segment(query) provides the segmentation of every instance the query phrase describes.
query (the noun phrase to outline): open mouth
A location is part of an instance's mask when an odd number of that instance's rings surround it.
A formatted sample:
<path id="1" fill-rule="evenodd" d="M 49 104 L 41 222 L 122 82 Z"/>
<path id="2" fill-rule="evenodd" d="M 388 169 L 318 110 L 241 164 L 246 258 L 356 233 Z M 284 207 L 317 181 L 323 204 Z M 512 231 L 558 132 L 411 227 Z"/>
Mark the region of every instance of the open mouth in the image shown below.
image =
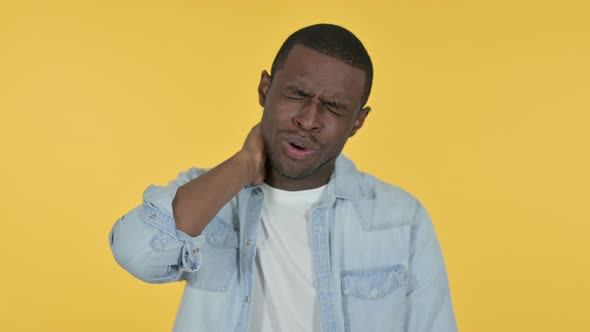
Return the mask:
<path id="1" fill-rule="evenodd" d="M 304 151 L 309 150 L 305 148 L 294 143 L 289 143 L 290 145 L 299 150 Z"/>
<path id="2" fill-rule="evenodd" d="M 300 160 L 305 160 L 312 157 L 316 152 L 316 150 L 310 149 L 298 144 L 293 142 L 283 141 L 282 145 L 284 150 L 283 150 L 287 155 L 293 159 Z"/>

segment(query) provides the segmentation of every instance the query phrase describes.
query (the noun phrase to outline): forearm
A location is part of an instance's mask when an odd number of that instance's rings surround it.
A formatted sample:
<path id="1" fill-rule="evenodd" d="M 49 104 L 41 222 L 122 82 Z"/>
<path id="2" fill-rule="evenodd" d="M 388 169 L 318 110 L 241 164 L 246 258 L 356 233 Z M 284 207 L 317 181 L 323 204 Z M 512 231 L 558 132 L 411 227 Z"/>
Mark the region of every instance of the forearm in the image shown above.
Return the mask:
<path id="1" fill-rule="evenodd" d="M 164 212 L 156 216 L 156 208 L 151 207 L 151 205 L 144 203 L 125 214 L 114 224 L 109 235 L 109 243 L 115 259 L 123 268 L 136 277 L 146 282 L 153 283 L 160 283 L 173 282 L 179 280 L 185 271 L 190 272 L 198 270 L 201 260 L 200 253 L 191 251 L 195 246 L 194 240 L 186 237 L 181 237 L 174 233 L 163 231 L 162 223 L 156 226 L 157 219 L 161 218 L 161 223 L 172 222 L 172 218 L 168 216 L 168 221 L 164 219 Z"/>
<path id="2" fill-rule="evenodd" d="M 248 155 L 242 152 L 239 152 L 227 160 L 203 175 L 179 187 L 172 203 L 174 217 L 176 228 L 193 237 L 201 233 L 210 221 L 214 218 L 224 205 L 228 202 L 245 186 L 250 184 L 252 171 L 249 167 Z"/>

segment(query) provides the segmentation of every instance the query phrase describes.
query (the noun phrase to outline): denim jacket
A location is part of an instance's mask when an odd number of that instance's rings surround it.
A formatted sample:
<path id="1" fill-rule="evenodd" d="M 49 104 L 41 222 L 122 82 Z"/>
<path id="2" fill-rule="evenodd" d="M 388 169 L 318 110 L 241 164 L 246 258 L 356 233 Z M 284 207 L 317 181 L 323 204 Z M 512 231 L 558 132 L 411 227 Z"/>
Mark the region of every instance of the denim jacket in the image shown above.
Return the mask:
<path id="1" fill-rule="evenodd" d="M 352 332 L 377 331 L 445 332 L 457 330 L 444 261 L 434 228 L 426 211 L 418 200 L 403 190 L 358 171 L 350 160 L 341 155 L 337 158 L 336 166 L 319 204 L 313 211 L 307 224 L 312 253 L 313 281 L 319 307 L 321 330 L 325 332 L 348 331 Z M 192 237 L 176 229 L 172 211 L 172 202 L 178 187 L 203 174 L 207 170 L 191 168 L 165 186 L 150 185 L 143 194 L 143 203 L 117 220 L 109 235 L 110 246 L 117 262 L 132 275 L 148 283 L 186 282 L 182 299 L 174 326 L 175 332 L 204 331 L 247 332 L 251 313 L 252 279 L 263 195 L 259 186 L 250 186 L 243 189 L 223 207 L 199 236 Z"/>

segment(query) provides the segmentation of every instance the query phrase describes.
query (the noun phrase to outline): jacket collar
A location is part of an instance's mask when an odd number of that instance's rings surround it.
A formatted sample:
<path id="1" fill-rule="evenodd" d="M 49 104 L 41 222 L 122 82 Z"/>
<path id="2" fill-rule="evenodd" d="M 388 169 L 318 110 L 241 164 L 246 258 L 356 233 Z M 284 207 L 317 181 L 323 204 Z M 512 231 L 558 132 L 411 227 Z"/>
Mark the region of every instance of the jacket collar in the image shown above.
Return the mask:
<path id="1" fill-rule="evenodd" d="M 323 203 L 322 205 L 328 205 L 332 204 L 335 198 L 354 200 L 362 199 L 366 197 L 367 192 L 361 180 L 361 175 L 352 161 L 342 154 L 337 157 L 335 164 L 335 169 L 330 178 L 327 190 L 327 196 L 324 196 Z M 244 188 L 256 191 L 257 192 L 261 191 L 260 185 L 248 185 Z"/>
<path id="2" fill-rule="evenodd" d="M 356 200 L 357 199 L 361 199 L 365 197 L 367 193 L 363 186 L 359 172 L 353 162 L 342 154 L 341 154 L 336 158 L 335 169 L 329 181 L 333 183 L 334 193 L 337 198 Z"/>

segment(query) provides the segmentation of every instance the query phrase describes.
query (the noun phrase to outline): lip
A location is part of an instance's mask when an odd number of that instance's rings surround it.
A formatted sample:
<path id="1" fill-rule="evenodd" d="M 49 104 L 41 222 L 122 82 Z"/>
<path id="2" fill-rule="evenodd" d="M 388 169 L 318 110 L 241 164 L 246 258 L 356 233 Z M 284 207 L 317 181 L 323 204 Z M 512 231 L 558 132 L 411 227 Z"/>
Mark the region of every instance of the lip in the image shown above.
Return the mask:
<path id="1" fill-rule="evenodd" d="M 281 143 L 284 153 L 291 158 L 297 160 L 305 160 L 311 158 L 318 150 L 314 148 L 306 141 L 302 141 L 301 139 L 284 139 Z M 304 149 L 298 149 L 291 144 L 296 144 Z"/>
<path id="2" fill-rule="evenodd" d="M 319 147 L 318 147 L 309 140 L 301 137 L 302 136 L 290 134 L 284 137 L 284 140 L 288 142 L 288 143 L 295 144 L 305 149 L 310 150 L 319 150 Z"/>

